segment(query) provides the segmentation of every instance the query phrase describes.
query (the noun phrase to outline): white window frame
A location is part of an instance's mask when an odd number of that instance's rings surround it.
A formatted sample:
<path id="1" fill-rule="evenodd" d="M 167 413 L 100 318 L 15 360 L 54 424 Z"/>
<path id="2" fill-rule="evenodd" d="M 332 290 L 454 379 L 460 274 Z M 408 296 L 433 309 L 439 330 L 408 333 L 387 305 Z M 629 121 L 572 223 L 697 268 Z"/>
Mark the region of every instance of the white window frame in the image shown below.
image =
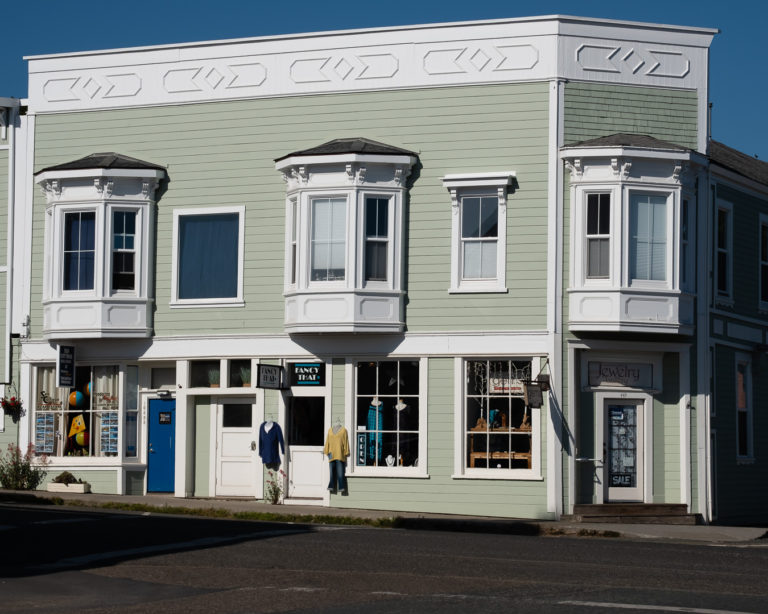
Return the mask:
<path id="1" fill-rule="evenodd" d="M 584 229 L 585 253 L 585 279 L 591 280 L 606 279 L 610 279 L 613 261 L 611 257 L 611 250 L 615 239 L 611 232 L 611 226 L 614 214 L 613 209 L 613 196 L 610 191 L 604 192 L 590 191 L 585 194 L 585 225 Z M 608 240 L 608 270 L 606 275 L 590 275 L 590 242 L 594 240 Z M 593 234 L 589 234 L 589 201 L 592 196 L 599 197 L 608 196 L 608 227 L 607 232 L 601 233 L 599 228 L 600 224 L 600 212 L 602 208 L 598 199 L 598 218 L 597 222 L 598 226 L 597 232 Z"/>
<path id="2" fill-rule="evenodd" d="M 391 283 L 394 275 L 395 265 L 395 259 L 400 257 L 394 255 L 395 236 L 398 231 L 402 208 L 397 206 L 396 196 L 390 192 L 362 191 L 360 195 L 358 222 L 358 236 L 360 237 L 357 255 L 359 265 L 359 283 L 358 287 L 375 289 L 380 288 L 389 289 L 393 287 Z M 385 241 L 380 238 L 372 239 L 376 242 L 386 242 L 387 248 L 387 271 L 385 280 L 366 280 L 366 246 L 368 239 L 366 232 L 367 223 L 367 202 L 369 198 L 388 200 L 387 222 L 388 226 L 388 233 Z"/>
<path id="3" fill-rule="evenodd" d="M 763 283 L 763 277 L 762 273 L 763 269 L 768 269 L 768 215 L 760 213 L 759 216 L 758 243 L 758 258 L 759 262 L 758 271 L 758 303 L 760 311 L 764 312 L 768 312 L 768 301 L 763 301 L 763 293 L 768 294 L 768 288 L 764 288 Z M 766 247 L 766 258 L 763 258 L 763 231 L 765 228 Z"/>
<path id="4" fill-rule="evenodd" d="M 621 270 L 620 264 L 623 260 L 622 250 L 621 231 L 622 218 L 621 195 L 620 187 L 615 184 L 601 184 L 577 185 L 575 189 L 574 218 L 574 247 L 573 278 L 578 287 L 589 288 L 611 288 L 620 285 L 619 274 Z M 588 197 L 592 194 L 608 194 L 610 198 L 610 241 L 609 274 L 607 278 L 588 276 L 588 240 L 587 236 L 588 218 Z"/>
<path id="5" fill-rule="evenodd" d="M 135 208 L 122 206 L 113 206 L 109 212 L 105 237 L 109 237 L 109 245 L 108 260 L 105 264 L 105 268 L 108 272 L 108 276 L 109 290 L 112 295 L 134 295 L 136 291 L 138 281 L 140 280 L 137 264 L 141 264 L 139 256 L 142 236 L 140 223 L 142 222 L 141 212 Z M 130 249 L 116 249 L 114 245 L 114 218 L 116 213 L 135 213 L 134 247 Z M 134 272 L 134 290 L 129 290 L 124 289 L 120 290 L 114 288 L 114 253 L 133 253 L 134 258 L 133 262 Z"/>
<path id="6" fill-rule="evenodd" d="M 220 307 L 244 307 L 243 290 L 244 256 L 245 206 L 231 206 L 229 207 L 217 207 L 195 208 L 173 209 L 172 257 L 172 298 L 170 304 L 171 308 Z M 179 299 L 178 294 L 178 280 L 179 264 L 178 260 L 179 238 L 179 220 L 185 216 L 198 216 L 224 214 L 233 214 L 237 214 L 239 227 L 238 232 L 238 260 L 237 283 L 237 297 L 224 298 L 192 299 Z"/>
<path id="7" fill-rule="evenodd" d="M 348 432 L 350 436 L 350 460 L 347 466 L 347 476 L 360 477 L 429 478 L 428 467 L 428 359 L 424 357 L 410 357 L 404 356 L 376 357 L 362 356 L 349 358 L 345 364 L 346 382 L 346 423 Z M 358 362 L 377 361 L 402 361 L 405 360 L 419 361 L 419 425 L 418 429 L 419 437 L 419 462 L 417 467 L 381 466 L 356 466 L 357 441 L 356 416 L 357 406 L 357 393 L 356 366 Z"/>
<path id="8" fill-rule="evenodd" d="M 680 207 L 680 235 L 679 239 L 680 251 L 680 290 L 691 292 L 695 289 L 695 273 L 696 267 L 694 266 L 695 256 L 695 239 L 696 201 L 695 196 L 685 192 L 681 194 Z M 687 238 L 684 234 L 684 228 L 687 228 Z M 687 201 L 687 213 L 685 205 Z"/>
<path id="9" fill-rule="evenodd" d="M 655 188 L 651 186 L 640 186 L 630 185 L 625 187 L 625 194 L 623 200 L 623 219 L 624 217 L 622 248 L 623 264 L 623 274 L 626 287 L 649 289 L 663 289 L 668 290 L 679 287 L 679 282 L 676 272 L 679 268 L 675 257 L 679 252 L 677 241 L 679 233 L 674 231 L 677 227 L 676 202 L 680 191 L 672 191 L 668 188 Z M 633 195 L 645 195 L 664 196 L 666 200 L 666 234 L 665 257 L 665 280 L 652 280 L 630 279 L 630 212 Z"/>
<path id="10" fill-rule="evenodd" d="M 736 456 L 738 461 L 744 463 L 750 463 L 754 461 L 754 433 L 753 410 L 753 395 L 752 358 L 749 354 L 741 352 L 736 352 L 734 363 L 734 389 L 735 393 L 734 404 L 735 410 Z M 738 373 L 740 364 L 745 366 L 745 395 L 746 407 L 739 407 L 738 390 Z M 746 424 L 746 432 L 747 454 L 741 454 L 739 449 L 740 427 L 740 417 L 745 414 Z"/>
<path id="11" fill-rule="evenodd" d="M 507 198 L 516 175 L 514 171 L 501 171 L 499 172 L 456 174 L 446 175 L 443 179 L 443 184 L 450 192 L 452 208 L 451 241 L 451 272 L 449 293 L 503 293 L 509 291 L 506 285 L 507 233 Z M 465 279 L 463 275 L 463 242 L 461 234 L 462 204 L 463 197 L 495 197 L 498 203 L 497 216 L 497 234 L 496 277 L 491 279 Z"/>
<path id="12" fill-rule="evenodd" d="M 457 357 L 454 361 L 454 468 L 453 479 L 517 480 L 542 481 L 541 460 L 542 415 L 547 405 L 546 399 L 541 408 L 530 408 L 531 434 L 531 469 L 501 469 L 471 468 L 466 465 L 467 448 L 466 399 L 466 366 L 468 361 L 483 360 L 495 360 L 514 361 L 531 360 L 531 366 L 533 370 L 540 357 L 522 356 L 474 356 L 470 357 Z"/>
<path id="13" fill-rule="evenodd" d="M 713 290 L 716 303 L 732 306 L 733 304 L 733 204 L 719 199 L 715 211 L 714 236 L 713 246 L 715 250 L 714 263 L 714 277 Z M 719 223 L 721 211 L 726 213 L 727 224 L 726 235 L 726 244 L 723 248 L 719 244 Z M 726 262 L 726 288 L 721 292 L 719 287 L 720 267 L 720 254 L 725 254 Z"/>

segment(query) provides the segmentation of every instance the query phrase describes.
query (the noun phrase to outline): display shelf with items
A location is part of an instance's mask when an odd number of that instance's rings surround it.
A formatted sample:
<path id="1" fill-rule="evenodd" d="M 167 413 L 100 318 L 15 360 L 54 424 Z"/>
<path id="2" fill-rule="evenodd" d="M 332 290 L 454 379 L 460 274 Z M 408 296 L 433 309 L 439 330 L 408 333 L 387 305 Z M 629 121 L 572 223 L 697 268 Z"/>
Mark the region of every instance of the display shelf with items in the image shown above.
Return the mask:
<path id="1" fill-rule="evenodd" d="M 526 405 L 524 395 L 524 383 L 530 379 L 530 361 L 516 361 L 506 360 L 486 361 L 467 362 L 466 430 L 467 443 L 466 452 L 466 466 L 470 469 L 512 470 L 532 468 L 532 425 L 530 408 Z"/>
<path id="2" fill-rule="evenodd" d="M 118 452 L 118 412 L 106 412 L 101 415 L 100 436 L 100 449 L 101 455 L 111 456 L 116 456 Z"/>
<path id="3" fill-rule="evenodd" d="M 56 437 L 55 426 L 55 415 L 52 413 L 37 413 L 35 421 L 35 450 L 36 454 L 46 454 L 50 455 L 54 454 Z"/>

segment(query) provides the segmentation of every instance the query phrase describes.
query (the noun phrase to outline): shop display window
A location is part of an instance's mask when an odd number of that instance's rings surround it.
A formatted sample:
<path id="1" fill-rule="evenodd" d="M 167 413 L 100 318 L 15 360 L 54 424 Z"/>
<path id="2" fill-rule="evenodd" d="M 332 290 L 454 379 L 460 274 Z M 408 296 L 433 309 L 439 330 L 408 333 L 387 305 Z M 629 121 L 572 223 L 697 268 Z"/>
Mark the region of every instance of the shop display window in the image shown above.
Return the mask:
<path id="1" fill-rule="evenodd" d="M 105 457 L 118 455 L 119 448 L 120 426 L 119 416 L 120 410 L 119 371 L 117 366 L 77 366 L 75 370 L 75 386 L 71 388 L 60 388 L 55 386 L 55 367 L 37 368 L 37 394 L 34 418 L 34 430 L 36 453 L 52 456 Z"/>
<path id="2" fill-rule="evenodd" d="M 532 451 L 534 415 L 524 401 L 524 383 L 531 380 L 531 361 L 511 360 L 468 360 L 466 364 L 465 415 L 466 441 L 465 468 L 472 469 L 503 470 L 532 468 Z"/>
<path id="3" fill-rule="evenodd" d="M 416 467 L 419 463 L 419 435 L 420 417 L 419 394 L 419 362 L 415 360 L 359 362 L 356 367 L 356 466 L 393 467 Z"/>

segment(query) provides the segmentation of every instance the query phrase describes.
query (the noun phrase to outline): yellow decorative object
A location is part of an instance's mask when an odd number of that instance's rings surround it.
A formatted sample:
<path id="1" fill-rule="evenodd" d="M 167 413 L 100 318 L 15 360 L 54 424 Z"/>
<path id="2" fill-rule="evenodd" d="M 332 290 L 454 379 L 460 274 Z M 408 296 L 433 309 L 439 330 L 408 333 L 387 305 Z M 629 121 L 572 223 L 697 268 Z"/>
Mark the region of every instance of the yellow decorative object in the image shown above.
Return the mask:
<path id="1" fill-rule="evenodd" d="M 70 437 L 78 433 L 85 431 L 87 428 L 83 415 L 79 414 L 72 421 L 68 437 Z"/>

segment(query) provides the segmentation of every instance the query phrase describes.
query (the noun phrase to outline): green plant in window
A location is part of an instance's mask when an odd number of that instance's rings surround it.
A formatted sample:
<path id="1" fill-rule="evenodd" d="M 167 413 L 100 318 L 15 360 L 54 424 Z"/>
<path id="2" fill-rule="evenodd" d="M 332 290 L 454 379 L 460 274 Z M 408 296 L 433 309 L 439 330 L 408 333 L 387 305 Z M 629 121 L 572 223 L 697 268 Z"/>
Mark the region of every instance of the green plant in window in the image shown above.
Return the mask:
<path id="1" fill-rule="evenodd" d="M 249 386 L 251 382 L 251 368 L 244 366 L 240 368 L 240 375 L 243 386 Z"/>
<path id="2" fill-rule="evenodd" d="M 220 372 L 218 368 L 208 369 L 208 381 L 210 387 L 219 387 L 220 381 Z"/>

